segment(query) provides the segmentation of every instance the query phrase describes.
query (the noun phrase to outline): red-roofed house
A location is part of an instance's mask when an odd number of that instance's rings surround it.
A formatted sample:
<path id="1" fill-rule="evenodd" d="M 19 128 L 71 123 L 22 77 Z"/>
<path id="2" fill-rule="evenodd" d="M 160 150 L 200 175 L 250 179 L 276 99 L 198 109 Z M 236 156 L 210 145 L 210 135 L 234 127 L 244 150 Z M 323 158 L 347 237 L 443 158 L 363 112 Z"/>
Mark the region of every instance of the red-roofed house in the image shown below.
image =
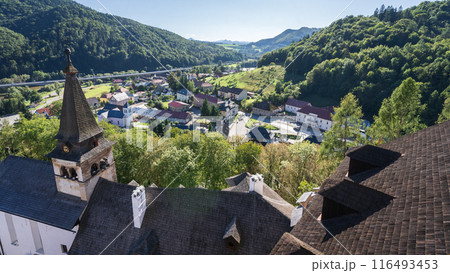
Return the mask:
<path id="1" fill-rule="evenodd" d="M 294 99 L 288 99 L 285 105 L 285 111 L 288 112 L 295 114 L 302 108 L 307 106 L 311 106 L 312 105 L 308 102 Z"/>
<path id="2" fill-rule="evenodd" d="M 172 101 L 168 104 L 169 110 L 180 112 L 183 112 L 189 109 L 189 104 L 183 103 L 185 102 L 176 101 Z"/>
<path id="3" fill-rule="evenodd" d="M 332 112 L 326 108 L 320 108 L 309 105 L 302 108 L 297 112 L 297 122 L 304 123 L 308 124 L 312 126 L 317 126 L 319 129 L 327 131 L 331 129 L 333 123 L 331 117 Z"/>
<path id="4" fill-rule="evenodd" d="M 194 95 L 194 105 L 197 107 L 201 107 L 205 99 L 207 100 L 209 104 L 214 104 L 217 106 L 219 106 L 219 104 L 221 101 L 219 98 L 209 95 L 199 93 Z"/>
<path id="5" fill-rule="evenodd" d="M 42 116 L 46 116 L 44 117 L 49 118 L 51 116 L 50 113 L 50 108 L 48 107 L 44 107 L 46 108 L 37 109 L 35 113 L 37 115 Z"/>

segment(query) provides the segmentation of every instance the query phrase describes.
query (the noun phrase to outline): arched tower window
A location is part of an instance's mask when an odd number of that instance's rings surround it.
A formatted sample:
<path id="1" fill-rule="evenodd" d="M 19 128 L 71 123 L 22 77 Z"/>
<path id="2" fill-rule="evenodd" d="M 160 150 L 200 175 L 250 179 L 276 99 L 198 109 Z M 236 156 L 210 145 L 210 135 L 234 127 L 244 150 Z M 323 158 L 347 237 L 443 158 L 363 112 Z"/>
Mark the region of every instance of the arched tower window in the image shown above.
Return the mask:
<path id="1" fill-rule="evenodd" d="M 73 168 L 71 168 L 70 171 L 70 175 L 72 179 L 78 179 L 78 176 L 76 170 Z"/>
<path id="2" fill-rule="evenodd" d="M 107 158 L 102 158 L 104 159 L 100 160 L 100 169 L 106 169 L 104 168 L 108 167 L 108 162 Z"/>
<path id="3" fill-rule="evenodd" d="M 65 177 L 69 177 L 69 174 L 66 168 L 67 167 L 62 166 L 60 172 L 61 176 Z"/>
<path id="4" fill-rule="evenodd" d="M 91 176 L 93 176 L 97 173 L 99 169 L 97 164 L 95 162 L 91 167 Z"/>

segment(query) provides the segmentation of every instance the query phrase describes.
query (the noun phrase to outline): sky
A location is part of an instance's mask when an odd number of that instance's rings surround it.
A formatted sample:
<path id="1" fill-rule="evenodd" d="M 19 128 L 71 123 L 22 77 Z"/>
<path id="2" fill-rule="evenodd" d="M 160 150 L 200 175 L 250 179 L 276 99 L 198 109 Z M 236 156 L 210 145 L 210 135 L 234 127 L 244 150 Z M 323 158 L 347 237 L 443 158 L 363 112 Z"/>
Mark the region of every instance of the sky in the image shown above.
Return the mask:
<path id="1" fill-rule="evenodd" d="M 372 15 L 375 9 L 382 5 L 407 8 L 419 4 L 421 0 L 301 0 L 228 0 L 224 1 L 210 0 L 114 0 L 74 0 L 77 2 L 101 12 L 107 12 L 99 3 L 103 4 L 112 14 L 132 19 L 144 24 L 168 30 L 187 38 L 206 41 L 214 41 L 226 39 L 237 41 L 254 41 L 275 36 L 287 29 L 298 29 L 302 27 L 326 27 L 335 20 L 350 15 Z M 341 13 L 348 5 L 348 9 Z"/>

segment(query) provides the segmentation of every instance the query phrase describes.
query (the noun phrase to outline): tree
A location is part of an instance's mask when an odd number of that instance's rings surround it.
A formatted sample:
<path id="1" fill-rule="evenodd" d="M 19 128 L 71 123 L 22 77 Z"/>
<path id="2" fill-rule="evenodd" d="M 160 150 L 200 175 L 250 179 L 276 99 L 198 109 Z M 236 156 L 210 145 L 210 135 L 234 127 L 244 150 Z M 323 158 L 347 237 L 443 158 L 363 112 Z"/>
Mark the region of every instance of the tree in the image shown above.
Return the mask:
<path id="1" fill-rule="evenodd" d="M 54 102 L 50 107 L 51 116 L 52 115 L 58 117 L 62 116 L 61 115 L 62 109 L 62 100 L 61 100 Z"/>
<path id="2" fill-rule="evenodd" d="M 161 187 L 176 187 L 181 184 L 186 187 L 196 187 L 196 181 L 197 163 L 195 159 L 195 154 L 187 146 L 181 149 L 171 146 L 169 146 L 162 154 L 160 158 L 154 163 L 155 166 L 154 170 L 157 175 L 157 185 Z"/>
<path id="3" fill-rule="evenodd" d="M 356 146 L 362 143 L 362 139 L 360 131 L 362 124 L 362 118 L 363 114 L 361 108 L 358 103 L 358 99 L 351 93 L 348 93 L 341 101 L 340 106 L 334 109 L 335 113 L 332 116 L 333 125 L 329 131 L 325 133 L 324 140 L 321 145 L 320 153 L 322 157 L 330 157 L 343 158 L 346 152 L 349 147 Z"/>
<path id="4" fill-rule="evenodd" d="M 444 104 L 443 107 L 442 112 L 439 116 L 437 123 L 441 123 L 447 120 L 450 120 L 450 92 L 447 92 L 443 94 L 445 98 Z"/>
<path id="5" fill-rule="evenodd" d="M 370 137 L 379 142 L 390 141 L 395 139 L 403 135 L 412 133 L 426 127 L 420 121 L 420 115 L 426 106 L 421 104 L 421 97 L 420 90 L 417 83 L 412 78 L 408 78 L 402 82 L 401 85 L 394 90 L 391 97 L 384 99 L 378 115 L 374 117 L 374 123 L 368 132 Z"/>
<path id="6" fill-rule="evenodd" d="M 201 116 L 210 116 L 211 113 L 208 101 L 207 99 L 204 99 L 201 110 Z"/>
<path id="7" fill-rule="evenodd" d="M 237 146 L 235 150 L 236 154 L 236 168 L 239 173 L 245 171 L 251 173 L 256 173 L 259 168 L 259 164 L 257 161 L 257 159 L 263 150 L 261 145 L 251 142 L 247 142 Z"/>
<path id="8" fill-rule="evenodd" d="M 209 133 L 200 139 L 199 154 L 197 161 L 199 165 L 199 182 L 204 183 L 207 188 L 217 189 L 221 189 L 226 186 L 225 179 L 233 174 L 232 169 L 233 163 L 235 160 L 235 154 L 229 142 L 225 140 L 223 136 L 219 133 Z"/>
<path id="9" fill-rule="evenodd" d="M 211 106 L 209 115 L 212 116 L 220 116 L 220 112 L 218 107 L 214 104 L 211 105 Z"/>
<path id="10" fill-rule="evenodd" d="M 30 121 L 22 116 L 20 122 L 13 127 L 4 125 L 0 133 L 0 155 L 2 159 L 6 154 L 7 149 L 10 154 L 43 160 L 50 160 L 44 156 L 52 150 L 56 144 L 54 137 L 56 135 L 59 128 L 59 120 L 53 119 L 47 119 L 43 117 L 34 116 Z"/>

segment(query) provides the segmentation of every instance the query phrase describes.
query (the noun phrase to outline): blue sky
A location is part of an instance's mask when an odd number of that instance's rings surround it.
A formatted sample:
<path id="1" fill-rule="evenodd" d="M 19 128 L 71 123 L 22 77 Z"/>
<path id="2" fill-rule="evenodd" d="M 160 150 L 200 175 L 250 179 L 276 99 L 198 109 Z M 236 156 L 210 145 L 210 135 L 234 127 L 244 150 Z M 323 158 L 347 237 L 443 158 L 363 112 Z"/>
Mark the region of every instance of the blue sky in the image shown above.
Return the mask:
<path id="1" fill-rule="evenodd" d="M 352 0 L 229 0 L 225 1 L 207 0 L 125 0 L 99 0 L 113 14 L 132 19 L 142 23 L 174 32 L 186 38 L 192 38 L 200 40 L 211 41 L 226 39 L 242 41 L 254 41 L 275 36 L 288 28 L 297 29 L 304 26 L 309 27 L 325 27 L 331 23 Z M 420 4 L 420 0 L 355 0 L 339 18 L 349 15 L 371 15 L 375 9 L 383 4 L 397 7 L 401 5 L 405 8 Z M 101 12 L 106 12 L 96 0 L 75 0 L 75 1 Z"/>

